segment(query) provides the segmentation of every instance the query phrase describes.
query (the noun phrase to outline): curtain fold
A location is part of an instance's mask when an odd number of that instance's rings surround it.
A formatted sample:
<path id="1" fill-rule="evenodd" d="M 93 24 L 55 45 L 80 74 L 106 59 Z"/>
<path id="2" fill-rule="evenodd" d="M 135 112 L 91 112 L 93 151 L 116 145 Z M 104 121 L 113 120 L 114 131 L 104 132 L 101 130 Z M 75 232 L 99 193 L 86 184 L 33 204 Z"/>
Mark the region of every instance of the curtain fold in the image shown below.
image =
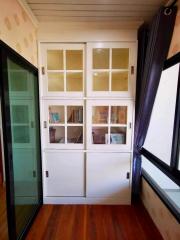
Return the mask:
<path id="1" fill-rule="evenodd" d="M 136 90 L 136 97 L 135 112 L 136 120 L 138 115 L 139 109 L 140 96 L 142 85 L 143 72 L 145 61 L 146 53 L 148 38 L 148 32 L 149 28 L 147 24 L 142 24 L 138 30 L 138 49 L 137 70 Z"/>
<path id="2" fill-rule="evenodd" d="M 158 87 L 165 60 L 166 60 L 173 32 L 176 15 L 177 9 L 176 7 L 170 8 L 161 7 L 157 14 L 154 18 L 150 29 L 148 42 L 147 46 L 145 62 L 143 71 L 142 76 L 141 89 L 139 101 L 138 112 L 136 118 L 134 138 L 133 168 L 132 191 L 132 197 L 134 200 L 138 198 L 140 189 L 141 165 L 141 157 L 140 152 L 145 140 L 148 129 L 149 124 L 154 103 Z"/>

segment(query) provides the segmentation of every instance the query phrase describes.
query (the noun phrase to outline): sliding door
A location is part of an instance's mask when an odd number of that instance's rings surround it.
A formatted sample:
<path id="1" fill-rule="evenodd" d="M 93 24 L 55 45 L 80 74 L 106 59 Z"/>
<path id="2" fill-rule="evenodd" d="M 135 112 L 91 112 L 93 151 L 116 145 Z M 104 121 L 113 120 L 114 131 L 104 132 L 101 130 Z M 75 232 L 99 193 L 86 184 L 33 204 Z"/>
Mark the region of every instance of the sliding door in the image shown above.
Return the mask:
<path id="1" fill-rule="evenodd" d="M 34 67 L 5 47 L 1 47 L 1 62 L 2 70 L 1 87 L 3 115 L 3 119 L 5 154 L 5 159 L 8 163 L 8 166 L 6 170 L 9 190 L 8 204 L 9 214 L 11 214 L 11 220 L 9 220 L 9 226 L 10 234 L 12 239 L 19 239 L 24 233 L 41 204 L 41 178 L 40 155 L 40 143 L 39 120 L 38 84 L 37 71 Z"/>

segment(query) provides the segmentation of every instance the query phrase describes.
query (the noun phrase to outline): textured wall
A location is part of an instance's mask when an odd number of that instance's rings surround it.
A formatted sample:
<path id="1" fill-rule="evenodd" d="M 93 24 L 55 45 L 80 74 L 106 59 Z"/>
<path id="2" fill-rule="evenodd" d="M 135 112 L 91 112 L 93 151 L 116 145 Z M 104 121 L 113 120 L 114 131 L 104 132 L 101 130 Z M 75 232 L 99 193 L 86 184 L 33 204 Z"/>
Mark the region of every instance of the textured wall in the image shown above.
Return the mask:
<path id="1" fill-rule="evenodd" d="M 178 52 L 180 51 L 180 0 L 178 0 L 178 11 L 177 13 L 175 25 L 172 39 L 171 44 L 169 51 L 168 58 L 173 56 L 174 55 Z"/>
<path id="2" fill-rule="evenodd" d="M 161 233 L 162 237 L 163 235 L 164 240 L 180 240 L 180 225 L 173 216 L 163 203 L 152 189 L 147 182 L 143 179 L 142 182 L 142 200 L 151 217 Z"/>
<path id="3" fill-rule="evenodd" d="M 0 39 L 5 42 L 5 43 L 11 47 L 25 58 L 34 65 L 37 66 L 37 44 L 36 29 L 35 27 L 25 12 L 20 5 L 16 0 L 0 0 Z"/>

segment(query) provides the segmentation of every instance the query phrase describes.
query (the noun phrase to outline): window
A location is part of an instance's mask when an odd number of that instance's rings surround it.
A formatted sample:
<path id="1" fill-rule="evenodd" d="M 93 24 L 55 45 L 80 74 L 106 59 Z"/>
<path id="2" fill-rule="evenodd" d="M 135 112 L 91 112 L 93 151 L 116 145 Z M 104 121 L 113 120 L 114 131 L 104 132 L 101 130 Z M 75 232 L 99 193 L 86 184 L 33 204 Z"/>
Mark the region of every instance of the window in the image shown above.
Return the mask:
<path id="1" fill-rule="evenodd" d="M 180 152 L 179 148 L 180 142 L 180 52 L 177 55 L 166 61 L 161 77 L 152 113 L 147 135 L 143 149 L 141 150 L 142 156 L 142 169 L 143 175 L 178 220 L 180 221 L 180 163 L 179 158 Z"/>

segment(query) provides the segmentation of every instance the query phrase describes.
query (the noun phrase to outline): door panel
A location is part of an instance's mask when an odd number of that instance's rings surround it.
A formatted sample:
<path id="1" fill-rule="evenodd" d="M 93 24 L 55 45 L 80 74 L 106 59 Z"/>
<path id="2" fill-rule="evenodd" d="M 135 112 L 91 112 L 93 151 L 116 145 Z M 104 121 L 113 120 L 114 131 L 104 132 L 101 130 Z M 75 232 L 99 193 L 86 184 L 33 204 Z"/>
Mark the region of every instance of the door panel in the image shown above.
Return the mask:
<path id="1" fill-rule="evenodd" d="M 45 162 L 45 177 L 44 175 L 45 181 L 45 190 L 44 195 L 47 196 L 80 196 L 84 196 L 84 153 L 66 152 L 68 153 L 50 152 L 46 152 L 45 154 L 44 152 Z"/>
<path id="2" fill-rule="evenodd" d="M 130 179 L 127 179 L 127 173 L 130 173 L 130 154 L 128 153 L 88 153 L 87 156 L 87 197 L 96 197 L 119 198 L 125 198 L 129 203 L 130 199 Z"/>
<path id="3" fill-rule="evenodd" d="M 27 228 L 36 212 L 41 204 L 42 199 L 41 186 L 41 167 L 40 142 L 39 119 L 39 105 L 37 69 L 30 64 L 20 56 L 14 53 L 13 50 L 2 44 L 1 54 L 1 58 L 3 73 L 1 78 L 2 98 L 2 103 L 3 137 L 6 167 L 6 181 L 9 197 L 7 198 L 8 208 L 8 222 L 10 237 L 12 240 L 20 238 Z"/>

